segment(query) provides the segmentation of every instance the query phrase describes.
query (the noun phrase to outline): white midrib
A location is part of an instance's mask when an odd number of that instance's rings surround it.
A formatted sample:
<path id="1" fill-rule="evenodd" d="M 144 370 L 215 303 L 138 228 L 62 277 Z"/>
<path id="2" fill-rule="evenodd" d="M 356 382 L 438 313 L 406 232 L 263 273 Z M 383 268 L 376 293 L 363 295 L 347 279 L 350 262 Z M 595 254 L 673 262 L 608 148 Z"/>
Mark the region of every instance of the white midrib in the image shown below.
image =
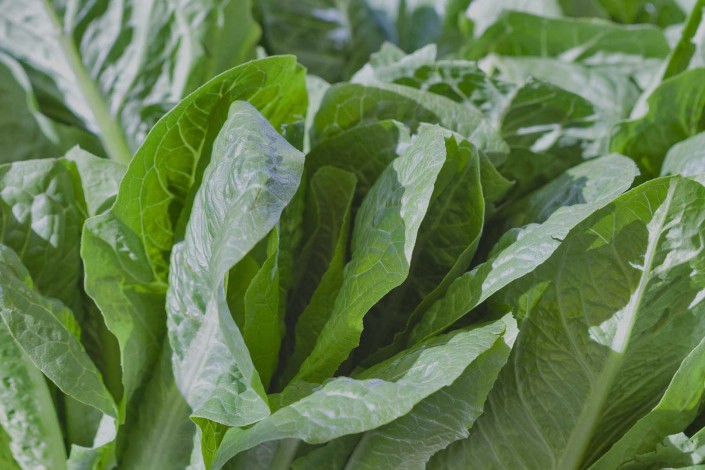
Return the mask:
<path id="1" fill-rule="evenodd" d="M 621 369 L 624 358 L 624 353 L 628 347 L 639 310 L 649 282 L 651 278 L 650 274 L 656 253 L 657 246 L 672 202 L 675 183 L 671 183 L 665 201 L 657 211 L 661 210 L 654 228 L 649 234 L 649 241 L 639 282 L 629 302 L 625 308 L 622 320 L 619 324 L 610 348 L 610 352 L 606 362 L 592 388 L 595 392 L 588 396 L 575 426 L 565 447 L 566 452 L 556 463 L 555 469 L 580 469 L 584 454 L 591 439 L 601 410 L 614 382 Z"/>
<path id="2" fill-rule="evenodd" d="M 109 157 L 117 162 L 128 164 L 132 158 L 132 154 L 129 148 L 124 134 L 119 124 L 111 115 L 104 98 L 99 91 L 95 83 L 88 74 L 75 46 L 72 37 L 65 32 L 58 17 L 49 0 L 42 0 L 41 3 L 57 34 L 60 48 L 71 70 L 98 126 L 100 133 L 99 137 Z"/>

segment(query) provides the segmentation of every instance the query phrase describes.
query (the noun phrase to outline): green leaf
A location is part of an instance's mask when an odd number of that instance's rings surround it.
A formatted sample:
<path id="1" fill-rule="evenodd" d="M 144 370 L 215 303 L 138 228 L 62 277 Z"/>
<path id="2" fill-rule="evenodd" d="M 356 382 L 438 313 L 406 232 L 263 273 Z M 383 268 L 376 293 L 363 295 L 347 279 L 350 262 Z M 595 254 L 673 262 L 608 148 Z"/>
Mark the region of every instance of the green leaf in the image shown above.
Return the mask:
<path id="1" fill-rule="evenodd" d="M 444 330 L 498 291 L 523 276 L 530 273 L 550 257 L 570 230 L 595 211 L 608 204 L 629 188 L 637 173 L 635 166 L 628 159 L 618 156 L 608 156 L 582 164 L 567 171 L 559 183 L 547 187 L 537 199 L 552 202 L 551 195 L 565 194 L 565 190 L 577 182 L 581 185 L 580 193 L 572 200 L 575 204 L 560 208 L 554 212 L 541 224 L 527 226 L 517 237 L 492 253 L 489 259 L 454 281 L 449 287 L 446 295 L 431 306 L 409 335 L 409 344 L 413 344 Z M 543 212 L 534 209 L 534 214 Z M 525 222 L 535 222 L 529 219 Z"/>
<path id="2" fill-rule="evenodd" d="M 486 412 L 479 418 L 469 438 L 447 448 L 449 468 L 466 468 L 478 465 L 505 467 L 521 466 L 568 469 L 582 468 L 593 462 L 643 417 L 660 399 L 683 360 L 702 339 L 705 332 L 701 293 L 705 284 L 705 265 L 701 256 L 705 213 L 702 204 L 692 203 L 705 199 L 705 187 L 696 182 L 678 177 L 654 180 L 621 196 L 573 229 L 545 264 L 498 295 L 508 305 L 516 307 L 521 329 L 509 360 L 489 398 Z"/>
<path id="3" fill-rule="evenodd" d="M 83 219 L 81 195 L 75 192 L 72 165 L 63 160 L 48 159 L 13 163 L 0 166 L 0 215 L 0 242 L 14 250 L 31 274 L 36 289 L 44 295 L 58 299 L 74 309 L 80 315 L 81 310 L 80 299 L 81 266 L 78 249 L 81 226 Z"/>
<path id="4" fill-rule="evenodd" d="M 402 49 L 408 51 L 414 51 L 429 44 L 438 44 L 443 53 L 451 54 L 469 38 L 465 26 L 465 12 L 471 0 L 415 0 L 411 1 L 399 0 L 366 0 L 358 3 L 366 3 L 374 15 L 371 22 L 383 30 L 385 39 L 397 45 Z M 370 51 L 375 51 L 379 49 L 379 45 Z M 383 47 L 389 44 L 385 43 Z"/>
<path id="5" fill-rule="evenodd" d="M 303 170 L 303 154 L 290 146 L 252 106 L 244 102 L 234 102 L 230 114 L 215 142 L 211 158 L 196 196 L 184 239 L 173 248 L 167 296 L 167 308 L 170 344 L 173 350 L 173 364 L 177 385 L 193 410 L 193 416 L 208 419 L 231 426 L 243 426 L 261 419 L 269 413 L 263 387 L 241 334 L 232 318 L 225 299 L 224 275 L 237 263 L 276 225 L 284 208 L 294 196 Z"/>
<path id="6" fill-rule="evenodd" d="M 538 80 L 554 85 L 581 97 L 594 105 L 604 117 L 613 121 L 626 118 L 636 103 L 641 90 L 630 76 L 630 73 L 623 73 L 619 70 L 614 70 L 604 67 L 594 67 L 588 64 L 569 62 L 554 58 L 525 56 L 516 57 L 497 57 L 492 59 L 492 65 L 496 67 L 501 78 L 510 82 L 520 84 L 533 77 Z"/>
<path id="7" fill-rule="evenodd" d="M 509 105 L 505 111 L 501 126 L 502 136 L 511 147 L 525 147 L 536 153 L 545 153 L 553 155 L 558 159 L 570 160 L 573 155 L 589 158 L 603 155 L 608 146 L 604 135 L 608 130 L 599 125 L 599 114 L 593 105 L 579 96 L 547 83 L 530 80 L 515 92 Z"/>
<path id="8" fill-rule="evenodd" d="M 147 385 L 137 409 L 135 424 L 129 428 L 130 438 L 126 439 L 125 447 L 120 457 L 120 467 L 138 470 L 149 470 L 160 467 L 169 468 L 187 468 L 193 454 L 200 454 L 201 450 L 196 445 L 194 449 L 194 440 L 197 435 L 197 427 L 189 418 L 192 410 L 181 394 L 175 383 L 171 362 L 172 353 L 167 342 L 159 362 L 155 368 L 154 375 Z"/>
<path id="9" fill-rule="evenodd" d="M 674 144 L 705 130 L 705 70 L 698 69 L 685 72 L 663 82 L 648 99 L 648 112 L 640 118 L 624 122 L 614 129 L 611 144 L 612 151 L 620 152 L 634 159 L 647 177 L 653 177 L 659 173 L 666 154 Z"/>
<path id="10" fill-rule="evenodd" d="M 359 343 L 364 315 L 385 295 L 404 281 L 408 274 L 413 250 L 419 228 L 429 206 L 434 185 L 446 157 L 443 129 L 432 126 L 422 126 L 419 133 L 402 155 L 392 162 L 383 173 L 366 196 L 356 216 L 352 239 L 352 259 L 345 267 L 342 284 L 332 311 L 312 351 L 293 380 L 319 383 L 331 376 Z"/>
<path id="11" fill-rule="evenodd" d="M 382 49 L 371 57 L 370 62 L 357 72 L 351 82 L 372 86 L 391 84 L 401 85 L 443 96 L 457 102 L 464 102 L 481 111 L 495 128 L 499 129 L 504 110 L 510 101 L 516 85 L 491 78 L 480 69 L 475 62 L 460 60 L 438 60 L 435 45 L 429 45 L 408 55 L 391 45 L 386 44 Z"/>
<path id="12" fill-rule="evenodd" d="M 364 372 L 355 378 L 341 377 L 328 381 L 309 395 L 277 411 L 248 429 L 231 428 L 226 434 L 216 455 L 212 468 L 217 470 L 239 453 L 261 443 L 275 439 L 294 438 L 310 443 L 321 443 L 344 435 L 357 433 L 378 427 L 408 413 L 416 403 L 445 386 L 450 385 L 464 371 L 466 367 L 497 342 L 501 341 L 510 320 L 501 320 L 485 326 L 467 330 L 460 330 L 434 339 L 407 351 Z"/>
<path id="13" fill-rule="evenodd" d="M 628 110 L 615 111 L 611 96 L 603 97 L 604 88 L 591 83 L 599 99 L 594 103 L 580 95 L 581 83 L 571 86 L 569 91 L 551 83 L 534 80 L 529 76 L 523 77 L 516 83 L 509 83 L 486 75 L 473 62 L 454 60 L 436 60 L 435 46 L 429 46 L 407 56 L 392 46 L 388 46 L 372 57 L 371 61 L 353 77 L 353 81 L 381 88 L 397 90 L 412 88 L 443 97 L 481 111 L 492 126 L 500 131 L 501 137 L 519 153 L 511 151 L 506 161 L 497 161 L 502 173 L 518 182 L 515 192 L 520 195 L 555 176 L 583 159 L 604 155 L 608 146 L 610 126 L 627 114 Z M 595 70 L 591 77 L 602 73 L 608 82 L 604 87 L 619 79 L 633 87 L 628 77 Z M 570 64 L 553 61 L 566 66 L 581 67 L 581 64 Z M 502 145 L 487 150 L 504 151 Z M 482 147 L 483 141 L 472 140 L 476 144 Z M 526 155 L 529 148 L 532 154 Z"/>
<path id="14" fill-rule="evenodd" d="M 301 257 L 310 259 L 305 264 L 301 259 L 296 265 L 305 267 L 295 277 L 301 281 L 295 289 L 292 313 L 297 313 L 296 306 L 301 308 L 296 324 L 293 350 L 287 358 L 285 371 L 281 380 L 283 384 L 294 376 L 313 349 L 316 341 L 334 309 L 335 301 L 343 281 L 345 263 L 349 237 L 352 199 L 355 192 L 357 180 L 352 173 L 329 166 L 323 166 L 311 177 L 311 201 L 308 205 L 314 213 L 316 227 L 304 247 Z"/>
<path id="15" fill-rule="evenodd" d="M 224 2 L 188 0 L 177 8 L 165 2 L 144 2 L 132 0 L 116 4 L 103 0 L 96 2 L 79 2 L 69 5 L 57 0 L 30 0 L 19 2 L 4 0 L 0 5 L 0 22 L 5 25 L 0 36 L 1 49 L 18 61 L 29 75 L 42 112 L 53 120 L 89 130 L 99 138 L 107 155 L 118 162 L 127 163 L 149 130 L 170 106 L 213 76 L 251 57 L 258 37 L 258 27 L 252 20 L 249 1 Z M 237 41 L 226 48 L 219 46 L 224 34 Z"/>
<path id="16" fill-rule="evenodd" d="M 319 168 L 312 175 L 308 184 L 306 207 L 303 220 L 305 241 L 295 261 L 295 282 L 292 290 L 289 311 L 294 315 L 300 314 L 307 305 L 333 260 L 339 258 L 338 263 L 344 263 L 350 224 L 350 214 L 357 183 L 357 177 L 348 171 L 327 165 Z M 311 155 L 307 155 L 306 172 Z"/>
<path id="17" fill-rule="evenodd" d="M 385 119 L 365 124 L 361 124 L 349 129 L 343 130 L 317 144 L 306 157 L 306 170 L 308 175 L 314 175 L 321 167 L 330 166 L 352 173 L 357 179 L 355 201 L 357 206 L 388 165 L 399 156 L 400 152 L 410 141 L 409 129 L 399 122 L 389 119 Z"/>
<path id="18" fill-rule="evenodd" d="M 423 470 L 432 455 L 448 446 L 452 442 L 466 437 L 475 420 L 482 414 L 485 401 L 508 357 L 517 332 L 508 326 L 502 341 L 498 341 L 469 365 L 453 383 L 437 391 L 420 402 L 407 414 L 390 423 L 363 434 L 347 461 L 347 469 L 367 469 L 398 468 Z"/>
<path id="19" fill-rule="evenodd" d="M 692 176 L 705 174 L 705 132 L 701 132 L 674 145 L 668 150 L 661 169 L 662 176 L 679 174 L 685 176 Z"/>
<path id="20" fill-rule="evenodd" d="M 242 330 L 243 337 L 253 363 L 260 376 L 263 385 L 267 390 L 278 363 L 282 332 L 280 326 L 280 287 L 278 262 L 280 237 L 279 231 L 276 227 L 267 239 L 267 258 L 253 278 L 244 294 L 244 318 Z"/>
<path id="21" fill-rule="evenodd" d="M 366 0 L 352 0 L 344 3 L 333 0 L 308 0 L 304 2 L 290 2 L 286 0 L 260 0 L 256 3 L 261 12 L 265 43 L 272 54 L 294 54 L 312 73 L 320 76 L 329 81 L 338 81 L 349 76 L 366 61 L 370 53 L 378 49 L 387 36 L 382 24 L 376 20 L 376 14 Z"/>
<path id="22" fill-rule="evenodd" d="M 0 251 L 0 270 L 4 279 L 0 297 L 0 313 L 8 330 L 17 343 L 36 366 L 65 393 L 79 401 L 93 407 L 114 418 L 117 418 L 117 409 L 113 400 L 103 383 L 100 374 L 88 356 L 75 334 L 67 329 L 62 319 L 73 316 L 60 301 L 43 297 L 35 290 L 32 280 L 16 254 L 10 249 L 2 245 Z"/>
<path id="23" fill-rule="evenodd" d="M 426 92 L 402 85 L 390 84 L 376 87 L 348 83 L 332 86 L 324 97 L 319 110 L 314 120 L 311 139 L 314 147 L 320 142 L 351 128 L 376 121 L 391 119 L 399 121 L 414 131 L 423 123 L 439 124 L 466 137 L 481 150 L 502 151 L 507 149 L 495 129 L 489 124 L 480 111 L 472 107 L 455 102 L 444 96 Z"/>
<path id="24" fill-rule="evenodd" d="M 549 18 L 521 12 L 506 11 L 483 34 L 479 39 L 470 43 L 463 55 L 470 59 L 478 59 L 490 53 L 509 56 L 561 57 L 565 61 L 606 65 L 612 61 L 611 57 L 618 57 L 621 66 L 640 61 L 665 58 L 670 49 L 662 31 L 658 28 L 644 25 L 632 26 L 623 26 L 595 19 Z"/>
<path id="25" fill-rule="evenodd" d="M 81 227 L 86 210 L 84 197 L 99 198 L 97 192 L 104 192 L 106 188 L 97 189 L 91 185 L 81 189 L 80 172 L 69 158 L 79 156 L 88 164 L 96 161 L 112 163 L 77 150 L 70 151 L 67 159 L 18 162 L 4 166 L 2 179 L 6 185 L 3 197 L 2 239 L 6 245 L 20 253 L 38 291 L 33 295 L 48 295 L 62 300 L 73 308 L 73 312 L 59 303 L 53 309 L 51 321 L 44 321 L 50 335 L 68 336 L 74 352 L 80 350 L 78 361 L 97 374 L 92 360 L 97 360 L 101 371 L 105 372 L 111 384 L 118 385 L 110 389 L 118 396 L 121 392 L 118 384 L 120 372 L 107 355 L 111 338 L 102 334 L 104 327 L 96 316 L 94 307 L 84 301 L 81 285 L 81 266 L 77 251 Z M 112 442 L 115 437 L 115 416 L 102 415 L 106 408 L 69 394 L 57 407 L 65 413 L 67 440 L 72 447 L 68 464 L 71 469 L 80 461 L 84 464 L 91 459 L 112 459 Z M 71 376 L 64 377 L 56 370 L 53 379 L 64 391 L 76 378 Z M 29 354 L 33 361 L 44 360 L 46 352 L 37 350 L 36 355 Z M 106 183 L 116 175 L 107 172 L 103 178 Z M 83 349 L 84 345 L 89 350 L 90 358 Z"/>
<path id="26" fill-rule="evenodd" d="M 126 167 L 116 162 L 95 156 L 75 146 L 65 155 L 66 159 L 75 163 L 78 177 L 80 181 L 78 185 L 82 190 L 88 216 L 94 216 L 107 211 L 113 204 L 118 191 L 120 182 L 126 171 Z"/>
<path id="27" fill-rule="evenodd" d="M 470 5 L 466 13 L 467 17 L 472 21 L 474 37 L 481 36 L 485 31 L 499 20 L 505 11 L 520 12 L 548 18 L 554 18 L 562 16 L 563 13 L 558 0 L 541 0 L 528 2 L 523 0 L 474 0 Z"/>
<path id="28" fill-rule="evenodd" d="M 650 2 L 645 0 L 600 0 L 600 4 L 608 11 L 610 15 L 615 21 L 628 24 L 635 23 L 652 23 L 664 26 L 680 23 L 684 20 L 689 8 L 691 8 L 692 2 L 685 2 L 681 0 L 658 0 Z"/>
<path id="29" fill-rule="evenodd" d="M 25 470 L 40 468 L 56 468 L 60 470 L 65 468 L 66 455 L 60 426 L 49 389 L 42 373 L 16 343 L 3 321 L 0 324 L 0 432 L 7 441 L 0 443 L 0 463 L 2 467 L 10 469 L 21 468 Z M 3 247 L 0 252 L 4 258 L 7 249 Z M 2 298 L 6 288 L 3 279 Z"/>
<path id="30" fill-rule="evenodd" d="M 21 470 L 18 464 L 13 457 L 10 447 L 10 438 L 0 424 L 0 465 L 4 468 L 11 470 Z"/>
<path id="31" fill-rule="evenodd" d="M 345 467 L 347 461 L 351 453 L 361 436 L 360 434 L 350 434 L 330 441 L 324 445 L 293 461 L 291 466 L 292 470 L 339 470 Z"/>
<path id="32" fill-rule="evenodd" d="M 0 147 L 5 149 L 0 163 L 7 163 L 29 159 L 55 156 L 58 151 L 56 144 L 51 137 L 51 128 L 47 129 L 49 121 L 39 113 L 38 106 L 28 78 L 18 63 L 5 54 L 0 52 L 0 109 L 8 111 L 12 109 L 12 113 L 5 112 L 0 120 Z"/>
<path id="33" fill-rule="evenodd" d="M 683 431 L 693 420 L 697 414 L 705 393 L 705 340 L 702 340 L 688 355 L 683 361 L 658 404 L 643 417 L 616 442 L 591 468 L 598 469 L 616 468 L 630 461 L 636 456 L 643 454 L 653 449 L 668 436 Z"/>
<path id="34" fill-rule="evenodd" d="M 392 339 L 392 335 L 406 327 L 411 312 L 428 297 L 432 298 L 429 303 L 441 296 L 451 282 L 468 269 L 476 251 L 484 225 L 485 205 L 480 170 L 480 156 L 476 148 L 467 141 L 456 136 L 450 136 L 445 139 L 445 150 L 446 158 L 435 182 L 429 206 L 419 230 L 408 275 L 404 283 L 388 295 L 374 307 L 366 319 L 366 329 L 363 335 L 364 353 L 373 353 Z"/>
<path id="35" fill-rule="evenodd" d="M 705 2 L 702 0 L 696 0 L 689 15 L 685 24 L 679 40 L 671 52 L 663 72 L 662 79 L 666 79 L 676 75 L 689 68 L 689 66 L 698 47 L 696 35 L 702 23 L 703 13 L 705 10 Z"/>
<path id="36" fill-rule="evenodd" d="M 88 219 L 83 234 L 81 251 L 86 273 L 86 291 L 100 308 L 107 326 L 119 341 L 126 400 L 130 399 L 155 363 L 162 348 L 165 329 L 165 302 L 169 256 L 179 218 L 186 218 L 199 175 L 208 162 L 214 139 L 225 121 L 230 103 L 238 99 L 251 101 L 277 127 L 296 120 L 305 105 L 305 92 L 302 69 L 288 56 L 250 62 L 218 76 L 181 102 L 156 125 L 134 158 L 121 183 L 115 205 L 108 213 Z"/>

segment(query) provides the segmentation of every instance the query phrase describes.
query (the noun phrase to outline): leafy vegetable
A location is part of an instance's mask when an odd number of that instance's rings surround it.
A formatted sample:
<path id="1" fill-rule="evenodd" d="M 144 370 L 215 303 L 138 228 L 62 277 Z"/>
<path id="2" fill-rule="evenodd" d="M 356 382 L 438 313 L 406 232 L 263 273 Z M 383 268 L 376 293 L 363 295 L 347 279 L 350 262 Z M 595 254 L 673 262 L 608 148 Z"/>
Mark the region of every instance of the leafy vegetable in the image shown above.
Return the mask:
<path id="1" fill-rule="evenodd" d="M 701 467 L 705 465 L 705 150 L 705 6 L 703 0 L 304 0 L 89 0 L 0 0 L 0 415 L 0 469 L 335 470 L 493 468 L 628 470 Z"/>
<path id="2" fill-rule="evenodd" d="M 59 1 L 29 0 L 25 2 L 6 0 L 0 6 L 3 29 L 0 49 L 15 59 L 27 74 L 42 114 L 58 123 L 68 123 L 82 131 L 87 139 L 98 137 L 105 154 L 122 163 L 129 162 L 131 155 L 166 109 L 212 76 L 233 66 L 250 57 L 258 36 L 258 27 L 249 16 L 249 1 L 217 3 L 188 1 L 179 7 L 163 1 L 113 3 L 105 0 L 69 6 Z M 222 53 L 217 53 L 219 43 L 228 29 L 236 24 L 241 32 L 237 34 L 237 48 L 224 48 Z"/>

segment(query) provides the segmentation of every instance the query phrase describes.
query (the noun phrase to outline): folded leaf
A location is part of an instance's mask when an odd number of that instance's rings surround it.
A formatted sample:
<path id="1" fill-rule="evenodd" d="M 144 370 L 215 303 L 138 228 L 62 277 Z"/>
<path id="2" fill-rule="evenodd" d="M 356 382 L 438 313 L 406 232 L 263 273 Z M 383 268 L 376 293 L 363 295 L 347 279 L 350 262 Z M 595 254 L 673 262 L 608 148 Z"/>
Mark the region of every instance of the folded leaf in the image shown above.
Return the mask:
<path id="1" fill-rule="evenodd" d="M 77 147 L 73 147 L 65 156 L 66 159 L 75 163 L 87 211 L 87 216 L 94 216 L 107 211 L 114 202 L 121 181 L 126 171 L 126 167 L 116 162 L 107 159 L 99 158 Z"/>
<path id="2" fill-rule="evenodd" d="M 173 248 L 167 295 L 167 317 L 176 383 L 196 416 L 232 426 L 243 426 L 262 419 L 269 411 L 263 387 L 241 334 L 230 313 L 225 297 L 225 274 L 237 263 L 275 226 L 284 208 L 293 197 L 298 187 L 303 169 L 303 155 L 284 140 L 252 106 L 244 102 L 234 102 L 229 117 L 216 139 L 210 161 L 196 196 L 184 239 Z"/>

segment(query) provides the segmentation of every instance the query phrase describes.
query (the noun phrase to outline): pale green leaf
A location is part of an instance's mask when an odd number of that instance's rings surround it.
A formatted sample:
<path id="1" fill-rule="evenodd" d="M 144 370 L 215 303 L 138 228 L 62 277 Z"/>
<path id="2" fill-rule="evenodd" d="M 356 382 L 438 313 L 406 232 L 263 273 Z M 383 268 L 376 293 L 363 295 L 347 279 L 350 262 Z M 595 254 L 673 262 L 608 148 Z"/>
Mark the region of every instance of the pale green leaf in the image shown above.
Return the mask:
<path id="1" fill-rule="evenodd" d="M 251 424 L 269 414 L 263 387 L 241 334 L 232 318 L 225 299 L 224 277 L 277 223 L 282 212 L 296 192 L 303 170 L 303 155 L 284 140 L 252 106 L 244 102 L 235 102 L 214 144 L 211 158 L 196 196 L 183 241 L 173 247 L 167 295 L 167 314 L 176 383 L 197 417 L 205 418 L 231 426 Z"/>
<path id="2" fill-rule="evenodd" d="M 668 150 L 660 172 L 662 176 L 678 174 L 685 176 L 692 176 L 705 174 L 705 132 L 701 132 L 674 145 Z"/>

